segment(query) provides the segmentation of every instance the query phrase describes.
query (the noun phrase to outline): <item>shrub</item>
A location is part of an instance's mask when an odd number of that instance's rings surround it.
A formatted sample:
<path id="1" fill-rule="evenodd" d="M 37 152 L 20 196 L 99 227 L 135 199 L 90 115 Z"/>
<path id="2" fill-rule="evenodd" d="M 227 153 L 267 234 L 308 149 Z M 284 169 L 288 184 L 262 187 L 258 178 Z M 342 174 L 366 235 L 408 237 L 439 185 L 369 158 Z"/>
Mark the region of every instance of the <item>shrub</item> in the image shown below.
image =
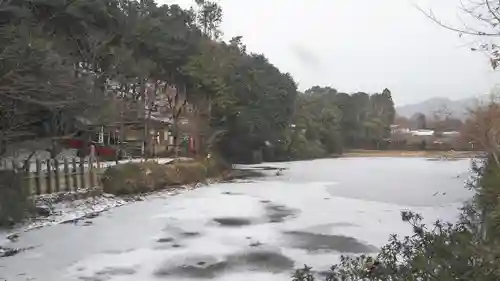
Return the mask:
<path id="1" fill-rule="evenodd" d="M 403 212 L 403 219 L 413 225 L 414 235 L 400 238 L 395 235 L 391 236 L 388 244 L 384 246 L 376 257 L 363 256 L 353 257 L 342 257 L 340 264 L 332 266 L 325 279 L 329 281 L 355 281 L 359 280 L 382 281 L 431 280 L 449 281 L 462 280 L 472 280 L 491 281 L 500 280 L 500 267 L 497 258 L 500 253 L 499 248 L 482 239 L 480 234 L 464 222 L 453 224 L 438 222 L 430 229 L 421 224 L 421 216 L 408 212 Z M 316 280 L 310 267 L 305 267 L 296 271 L 292 280 L 297 281 L 309 281 Z"/>
<path id="2" fill-rule="evenodd" d="M 151 162 L 147 162 L 145 163 L 130 163 L 122 164 L 111 167 L 106 170 L 102 178 L 102 183 L 104 192 L 119 195 L 125 195 L 149 192 L 163 187 L 167 184 L 165 166 Z"/>
<path id="3" fill-rule="evenodd" d="M 327 156 L 328 154 L 326 151 L 324 146 L 317 140 L 307 140 L 304 135 L 299 135 L 291 145 L 290 150 L 291 155 L 293 159 L 300 160 L 306 159 L 321 158 Z"/>
<path id="4" fill-rule="evenodd" d="M 207 169 L 207 176 L 210 177 L 216 177 L 229 170 L 232 168 L 232 165 L 222 158 L 219 154 L 215 153 L 211 153 L 209 157 L 201 160 L 204 164 Z"/>
<path id="5" fill-rule="evenodd" d="M 13 170 L 0 170 L 0 227 L 12 226 L 13 224 L 21 221 L 26 218 L 26 217 L 33 208 L 33 202 L 30 198 L 30 190 L 23 172 L 17 172 Z"/>
<path id="6" fill-rule="evenodd" d="M 180 185 L 205 181 L 207 177 L 207 168 L 203 162 L 194 160 L 180 160 L 175 162 L 164 165 L 166 176 L 167 185 L 171 186 Z"/>
<path id="7" fill-rule="evenodd" d="M 111 167 L 106 170 L 102 178 L 103 188 L 104 192 L 119 195 L 124 195 L 144 193 L 149 192 L 171 186 L 176 186 L 205 181 L 209 174 L 214 172 L 207 167 L 208 164 L 203 161 L 189 160 L 178 160 L 167 164 L 159 164 L 154 162 L 136 163 L 130 163 L 122 164 Z"/>

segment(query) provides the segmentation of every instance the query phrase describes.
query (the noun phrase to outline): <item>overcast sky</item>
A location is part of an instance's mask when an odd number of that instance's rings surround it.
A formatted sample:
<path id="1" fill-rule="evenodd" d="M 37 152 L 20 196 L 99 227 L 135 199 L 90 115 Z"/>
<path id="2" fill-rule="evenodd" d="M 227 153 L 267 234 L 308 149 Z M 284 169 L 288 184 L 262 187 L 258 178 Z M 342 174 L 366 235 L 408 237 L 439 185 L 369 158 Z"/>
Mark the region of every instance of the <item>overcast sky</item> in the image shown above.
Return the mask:
<path id="1" fill-rule="evenodd" d="M 265 54 L 271 62 L 285 72 L 290 72 L 303 90 L 315 85 L 330 86 L 345 92 L 365 91 L 369 93 L 379 92 L 384 88 L 389 88 L 397 105 L 419 102 L 432 97 L 447 97 L 457 99 L 485 94 L 499 81 L 500 73 L 492 72 L 485 54 L 469 51 L 476 39 L 459 37 L 456 33 L 444 29 L 432 22 L 416 9 L 414 3 L 425 9 L 432 8 L 436 16 L 450 23 L 460 24 L 457 17 L 459 0 L 255 0 L 251 1 L 235 0 L 218 0 L 224 11 L 222 29 L 225 39 L 241 35 L 249 51 Z M 188 8 L 195 0 L 158 0 L 159 3 L 175 3 Z"/>

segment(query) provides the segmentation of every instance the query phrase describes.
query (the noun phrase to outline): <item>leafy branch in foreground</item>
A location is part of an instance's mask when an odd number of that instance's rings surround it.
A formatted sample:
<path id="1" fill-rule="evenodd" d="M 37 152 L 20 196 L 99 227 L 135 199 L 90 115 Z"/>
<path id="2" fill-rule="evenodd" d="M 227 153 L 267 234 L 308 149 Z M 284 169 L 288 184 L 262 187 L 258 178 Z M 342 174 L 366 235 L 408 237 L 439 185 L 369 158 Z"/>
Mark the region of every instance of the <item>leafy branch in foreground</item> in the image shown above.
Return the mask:
<path id="1" fill-rule="evenodd" d="M 325 280 L 332 281 L 368 280 L 372 281 L 411 280 L 438 280 L 442 281 L 461 280 L 476 280 L 489 281 L 500 280 L 500 250 L 497 239 L 485 239 L 476 225 L 478 215 L 469 205 L 464 211 L 464 216 L 459 223 L 453 224 L 436 221 L 432 227 L 424 225 L 420 215 L 410 212 L 402 212 L 402 219 L 413 226 L 413 235 L 400 238 L 396 235 L 391 236 L 388 244 L 384 246 L 376 257 L 365 256 L 351 257 L 343 256 L 339 264 L 332 266 L 326 276 Z M 307 266 L 296 271 L 292 280 L 297 281 L 311 281 L 316 279 L 311 268 Z"/>

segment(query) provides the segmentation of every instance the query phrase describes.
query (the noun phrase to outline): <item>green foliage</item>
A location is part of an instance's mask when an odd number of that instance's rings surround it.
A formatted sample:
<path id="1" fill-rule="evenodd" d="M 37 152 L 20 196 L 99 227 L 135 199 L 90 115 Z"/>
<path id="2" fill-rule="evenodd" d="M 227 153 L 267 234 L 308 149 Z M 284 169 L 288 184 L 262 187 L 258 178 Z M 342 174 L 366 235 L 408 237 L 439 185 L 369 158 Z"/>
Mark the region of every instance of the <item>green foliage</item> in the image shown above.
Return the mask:
<path id="1" fill-rule="evenodd" d="M 221 138 L 217 146 L 224 158 L 234 161 L 248 161 L 252 158 L 253 152 L 263 147 L 266 141 L 275 146 L 286 137 L 286 134 L 293 111 L 293 106 L 297 92 L 295 83 L 290 75 L 282 73 L 262 55 L 248 54 L 245 47 L 241 41 L 241 37 L 235 37 L 228 43 L 203 40 L 201 54 L 194 56 L 184 69 L 190 76 L 195 87 L 191 89 L 200 103 L 210 100 L 210 114 L 212 127 L 217 128 L 222 127 L 227 131 Z"/>
<path id="2" fill-rule="evenodd" d="M 427 129 L 427 117 L 422 113 L 416 113 L 411 119 L 415 121 L 417 130 L 418 129 Z"/>
<path id="3" fill-rule="evenodd" d="M 385 139 L 389 137 L 390 131 L 390 126 L 393 122 L 395 117 L 395 110 L 390 91 L 385 88 L 381 94 L 370 95 L 363 93 L 357 93 L 350 95 L 343 93 L 339 93 L 334 88 L 314 86 L 297 97 L 295 104 L 295 111 L 293 117 L 290 144 L 291 155 L 295 158 L 302 159 L 337 154 L 341 154 L 344 148 L 362 148 L 381 149 Z"/>
<path id="4" fill-rule="evenodd" d="M 197 22 L 200 27 L 205 35 L 212 39 L 216 39 L 220 37 L 221 33 L 219 29 L 220 25 L 222 21 L 222 17 L 223 13 L 221 8 L 216 2 L 205 0 L 195 0 L 198 7 L 198 11 L 196 17 Z"/>
<path id="5" fill-rule="evenodd" d="M 491 155 L 488 159 L 483 162 L 474 162 L 473 170 L 476 174 L 474 183 L 470 185 L 473 190 L 476 191 L 476 194 L 474 202 L 476 209 L 481 210 L 480 218 L 483 223 L 484 231 L 486 233 L 499 233 L 500 229 L 500 206 L 499 201 L 500 195 L 500 191 L 499 187 L 500 183 L 500 169 L 498 168 L 498 164 Z"/>
<path id="6" fill-rule="evenodd" d="M 295 136 L 293 142 L 290 146 L 290 150 L 289 152 L 291 157 L 298 160 L 323 157 L 327 154 L 324 146 L 317 140 L 308 140 L 305 135 L 301 134 Z"/>

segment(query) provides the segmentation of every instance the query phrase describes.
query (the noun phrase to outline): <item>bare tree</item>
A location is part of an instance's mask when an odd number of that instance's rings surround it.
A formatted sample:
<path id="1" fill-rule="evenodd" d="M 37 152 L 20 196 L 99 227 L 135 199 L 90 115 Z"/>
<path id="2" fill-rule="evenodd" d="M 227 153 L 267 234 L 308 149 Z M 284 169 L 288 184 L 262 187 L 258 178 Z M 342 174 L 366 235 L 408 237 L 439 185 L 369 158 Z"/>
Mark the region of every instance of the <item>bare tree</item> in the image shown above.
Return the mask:
<path id="1" fill-rule="evenodd" d="M 432 10 L 426 11 L 422 8 L 417 6 L 420 11 L 431 20 L 442 27 L 452 31 L 457 32 L 460 37 L 465 36 L 471 36 L 480 38 L 471 49 L 473 51 L 482 51 L 489 57 L 490 63 L 493 69 L 497 68 L 500 62 L 500 1 L 496 0 L 456 0 L 459 1 L 462 18 L 460 16 L 461 26 L 452 25 L 445 22 L 438 18 Z"/>
<path id="2" fill-rule="evenodd" d="M 473 143 L 480 149 L 491 155 L 498 166 L 500 167 L 500 103 L 493 96 L 488 103 L 484 105 L 479 105 L 475 108 L 469 110 L 469 119 L 466 121 L 464 129 L 464 135 L 467 139 L 469 141 Z"/>
<path id="3" fill-rule="evenodd" d="M 428 121 L 430 122 L 428 123 L 432 123 L 432 128 L 434 129 L 435 133 L 440 134 L 447 129 L 446 126 L 446 121 L 450 119 L 452 117 L 452 113 L 445 104 L 438 109 L 433 112 L 433 119 Z"/>
<path id="4" fill-rule="evenodd" d="M 442 21 L 431 11 L 424 11 L 421 7 L 416 7 L 430 19 L 442 27 L 452 31 L 456 32 L 461 36 L 467 35 L 479 38 L 477 43 L 477 47 L 471 48 L 472 51 L 482 51 L 488 54 L 492 69 L 496 69 L 500 62 L 500 29 L 500 1 L 496 0 L 464 0 L 459 2 L 462 14 L 466 18 L 462 18 L 463 25 L 459 27 L 451 25 Z M 485 105 L 479 105 L 469 110 L 469 118 L 465 124 L 464 133 L 465 138 L 478 146 L 477 148 L 481 149 L 492 156 L 496 164 L 500 166 L 499 151 L 500 153 L 500 105 L 495 97 L 492 97 L 490 101 Z"/>
<path id="5" fill-rule="evenodd" d="M 177 157 L 179 156 L 180 136 L 180 118 L 183 111 L 185 111 L 185 108 L 188 102 L 185 87 L 174 86 L 165 84 L 167 94 L 166 98 L 168 109 L 172 117 L 173 129 L 173 135 L 175 156 Z"/>
<path id="6" fill-rule="evenodd" d="M 101 106 L 105 103 L 101 94 L 97 95 L 94 90 L 90 73 L 74 76 L 74 64 L 67 64 L 68 59 L 53 49 L 47 41 L 37 37 L 38 27 L 27 24 L 16 26 L 1 26 L 0 31 L 0 133 L 1 152 L 3 156 L 9 149 L 9 144 L 16 143 L 26 140 L 37 140 L 40 145 L 33 150 L 47 149 L 53 158 L 60 150 L 59 141 L 62 137 L 76 133 L 76 119 L 99 115 Z"/>

